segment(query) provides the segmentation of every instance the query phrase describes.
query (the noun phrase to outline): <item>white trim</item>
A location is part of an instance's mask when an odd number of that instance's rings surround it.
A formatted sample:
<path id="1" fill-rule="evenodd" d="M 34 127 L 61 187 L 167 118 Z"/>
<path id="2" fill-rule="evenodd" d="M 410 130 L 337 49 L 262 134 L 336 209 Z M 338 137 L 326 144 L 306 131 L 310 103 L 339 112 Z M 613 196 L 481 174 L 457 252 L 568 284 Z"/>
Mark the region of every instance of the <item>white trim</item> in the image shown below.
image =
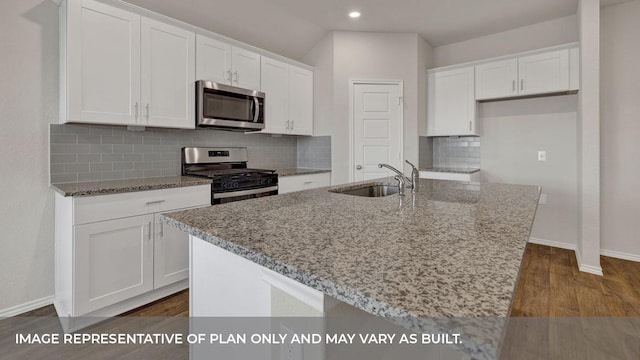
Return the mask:
<path id="1" fill-rule="evenodd" d="M 31 301 L 18 305 L 1 310 L 0 311 L 0 317 L 9 317 L 25 313 L 39 308 L 53 304 L 54 300 L 54 295 L 49 296 Z"/>
<path id="2" fill-rule="evenodd" d="M 530 236 L 529 241 L 530 243 L 542 245 L 547 246 L 575 251 L 577 247 L 575 244 L 566 243 L 543 239 L 531 237 Z"/>
<path id="3" fill-rule="evenodd" d="M 354 166 L 355 168 L 354 159 L 354 110 L 353 106 L 354 94 L 354 88 L 356 84 L 366 84 L 373 85 L 377 84 L 382 85 L 398 85 L 400 88 L 400 96 L 403 100 L 403 101 L 400 107 L 400 132 L 401 136 L 400 145 L 400 154 L 402 165 L 401 170 L 404 166 L 404 97 L 404 80 L 384 79 L 363 79 L 351 78 L 349 81 L 349 156 L 349 181 L 354 183 L 355 177 Z"/>
<path id="4" fill-rule="evenodd" d="M 586 265 L 582 263 L 581 258 L 580 252 L 578 248 L 576 248 L 575 251 L 577 263 L 580 271 L 596 275 L 603 276 L 602 268 L 599 266 L 595 267 L 597 266 Z"/>
<path id="5" fill-rule="evenodd" d="M 619 259 L 637 262 L 640 262 L 640 255 L 633 254 L 620 252 L 611 250 L 601 249 L 600 254 L 600 255 Z"/>

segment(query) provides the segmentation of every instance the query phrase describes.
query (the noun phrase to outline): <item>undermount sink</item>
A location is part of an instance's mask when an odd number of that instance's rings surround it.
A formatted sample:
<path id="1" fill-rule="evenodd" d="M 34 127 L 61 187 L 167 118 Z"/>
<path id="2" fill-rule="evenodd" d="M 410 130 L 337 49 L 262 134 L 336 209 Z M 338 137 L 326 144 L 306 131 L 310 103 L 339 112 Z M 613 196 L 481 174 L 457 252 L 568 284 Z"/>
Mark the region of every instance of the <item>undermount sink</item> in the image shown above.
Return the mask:
<path id="1" fill-rule="evenodd" d="M 357 196 L 368 197 L 382 197 L 398 193 L 400 188 L 396 185 L 384 184 L 371 184 L 357 188 L 339 189 L 330 190 L 330 192 Z"/>

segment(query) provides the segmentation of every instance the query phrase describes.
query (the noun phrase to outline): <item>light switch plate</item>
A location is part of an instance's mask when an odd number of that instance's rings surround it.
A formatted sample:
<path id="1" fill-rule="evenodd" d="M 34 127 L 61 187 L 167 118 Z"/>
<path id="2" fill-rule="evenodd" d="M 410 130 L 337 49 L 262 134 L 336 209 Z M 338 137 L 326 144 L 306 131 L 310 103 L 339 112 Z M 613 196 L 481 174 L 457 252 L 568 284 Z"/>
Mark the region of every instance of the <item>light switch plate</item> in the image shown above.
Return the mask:
<path id="1" fill-rule="evenodd" d="M 547 157 L 546 151 L 538 151 L 538 161 L 546 161 Z"/>

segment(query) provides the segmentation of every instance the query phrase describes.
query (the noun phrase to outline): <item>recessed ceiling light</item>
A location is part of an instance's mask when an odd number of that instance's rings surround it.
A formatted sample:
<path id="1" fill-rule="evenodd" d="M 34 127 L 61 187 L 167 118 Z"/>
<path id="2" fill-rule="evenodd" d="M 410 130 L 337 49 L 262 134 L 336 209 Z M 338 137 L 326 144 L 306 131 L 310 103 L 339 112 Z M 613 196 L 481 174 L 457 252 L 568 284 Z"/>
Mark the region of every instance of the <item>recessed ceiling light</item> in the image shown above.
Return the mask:
<path id="1" fill-rule="evenodd" d="M 349 13 L 349 17 L 352 18 L 359 18 L 361 15 L 361 13 L 357 11 L 353 11 Z"/>

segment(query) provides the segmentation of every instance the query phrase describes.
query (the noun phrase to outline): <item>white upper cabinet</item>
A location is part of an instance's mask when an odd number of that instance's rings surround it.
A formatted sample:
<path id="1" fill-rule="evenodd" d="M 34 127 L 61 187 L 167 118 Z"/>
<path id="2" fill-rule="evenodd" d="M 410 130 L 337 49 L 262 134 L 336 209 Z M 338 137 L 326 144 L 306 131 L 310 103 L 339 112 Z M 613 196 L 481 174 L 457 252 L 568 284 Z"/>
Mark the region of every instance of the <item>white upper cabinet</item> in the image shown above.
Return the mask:
<path id="1" fill-rule="evenodd" d="M 61 6 L 61 123 L 72 122 L 120 125 L 134 125 L 179 128 L 194 128 L 195 42 L 195 36 L 192 32 L 142 17 L 134 13 L 91 0 L 65 0 Z"/>
<path id="2" fill-rule="evenodd" d="M 476 108 L 474 78 L 474 66 L 449 70 L 428 73 L 428 113 L 427 136 L 477 135 L 475 120 Z"/>
<path id="3" fill-rule="evenodd" d="M 313 131 L 313 72 L 273 59 L 263 56 L 261 64 L 261 91 L 265 93 L 265 129 L 261 132 L 276 134 L 305 135 L 312 135 Z"/>
<path id="4" fill-rule="evenodd" d="M 508 59 L 479 65 L 475 67 L 475 96 L 476 100 L 502 98 L 518 95 L 518 59 Z"/>
<path id="5" fill-rule="evenodd" d="M 261 56 L 256 53 L 236 47 L 232 47 L 231 53 L 232 73 L 232 85 L 238 87 L 254 90 L 259 90 L 261 87 Z"/>
<path id="6" fill-rule="evenodd" d="M 197 80 L 202 80 L 231 85 L 231 46 L 223 42 L 199 35 L 197 35 L 196 40 L 197 61 L 196 62 L 196 76 Z"/>
<path id="7" fill-rule="evenodd" d="M 289 112 L 289 65 L 285 63 L 266 57 L 262 57 L 261 72 L 261 91 L 265 93 L 265 128 L 262 132 L 281 134 L 289 133 L 290 129 Z"/>
<path id="8" fill-rule="evenodd" d="M 301 135 L 312 135 L 313 131 L 313 72 L 309 70 L 304 69 L 291 65 L 289 73 L 289 92 L 290 96 L 289 103 L 289 116 L 291 131 L 292 134 Z"/>
<path id="9" fill-rule="evenodd" d="M 195 44 L 195 33 L 153 20 L 142 18 L 142 103 L 144 108 L 143 125 L 158 127 L 187 128 L 194 128 Z"/>
<path id="10" fill-rule="evenodd" d="M 573 57 L 574 61 L 570 67 L 569 58 L 570 49 L 561 49 L 503 60 L 499 60 L 480 64 L 475 66 L 476 75 L 475 80 L 476 100 L 486 100 L 560 92 L 578 89 L 577 83 L 570 88 L 570 71 L 577 66 L 573 65 L 577 56 Z M 577 47 L 570 50 L 577 51 Z"/>
<path id="11" fill-rule="evenodd" d="M 140 109 L 140 16 L 90 0 L 70 0 L 63 4 L 61 26 L 61 78 L 62 84 L 61 93 L 60 122 L 76 122 L 106 124 L 136 124 Z"/>
<path id="12" fill-rule="evenodd" d="M 221 41 L 209 38 L 201 35 L 197 35 L 197 79 L 211 81 L 223 84 L 254 90 L 259 90 L 261 86 L 261 55 L 241 48 L 235 47 Z"/>
<path id="13" fill-rule="evenodd" d="M 524 95 L 539 94 L 569 90 L 569 49 L 547 52 L 518 58 L 519 86 L 519 94 Z"/>

